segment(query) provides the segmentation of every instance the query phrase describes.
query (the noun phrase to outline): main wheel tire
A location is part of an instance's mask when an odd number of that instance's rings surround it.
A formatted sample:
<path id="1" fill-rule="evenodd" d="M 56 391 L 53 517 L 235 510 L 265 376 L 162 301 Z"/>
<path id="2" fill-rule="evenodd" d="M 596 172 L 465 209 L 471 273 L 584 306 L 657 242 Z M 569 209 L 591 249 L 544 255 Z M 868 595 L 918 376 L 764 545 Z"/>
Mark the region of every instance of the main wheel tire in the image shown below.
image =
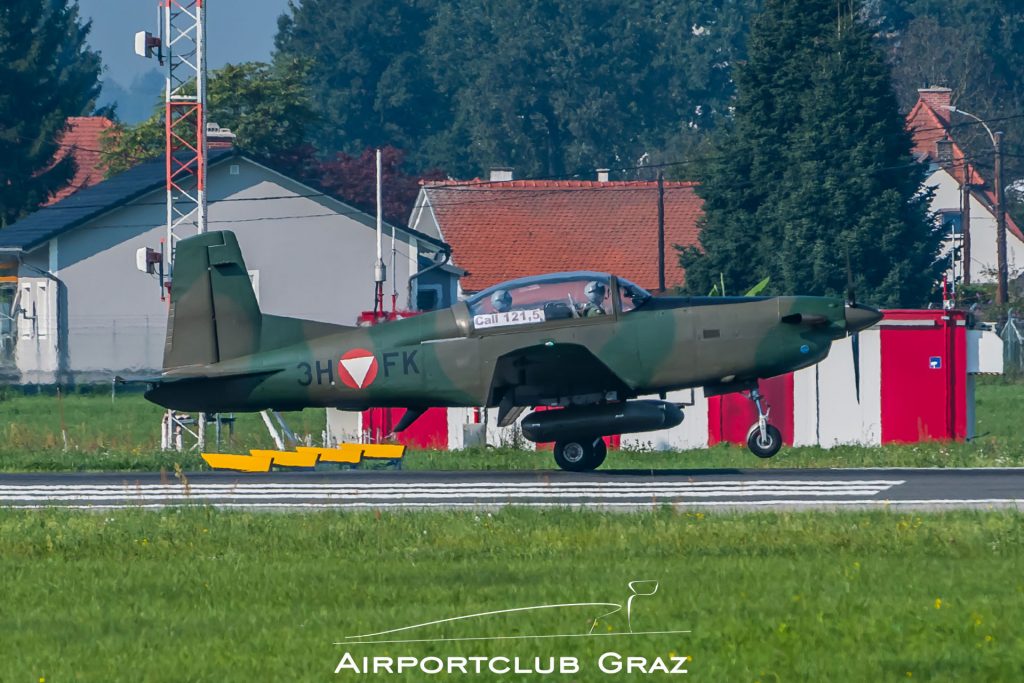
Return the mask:
<path id="1" fill-rule="evenodd" d="M 780 449 L 782 445 L 782 439 L 780 431 L 774 425 L 767 425 L 766 430 L 766 439 L 762 439 L 760 430 L 758 425 L 754 424 L 749 431 L 747 437 L 747 445 L 749 450 L 756 456 L 760 458 L 770 458 L 776 454 Z"/>
<path id="2" fill-rule="evenodd" d="M 569 440 L 556 442 L 554 449 L 554 458 L 559 467 L 564 470 L 574 472 L 584 472 L 591 471 L 599 466 L 605 459 L 607 452 L 603 439 L 598 438 L 594 440 L 586 439 Z"/>

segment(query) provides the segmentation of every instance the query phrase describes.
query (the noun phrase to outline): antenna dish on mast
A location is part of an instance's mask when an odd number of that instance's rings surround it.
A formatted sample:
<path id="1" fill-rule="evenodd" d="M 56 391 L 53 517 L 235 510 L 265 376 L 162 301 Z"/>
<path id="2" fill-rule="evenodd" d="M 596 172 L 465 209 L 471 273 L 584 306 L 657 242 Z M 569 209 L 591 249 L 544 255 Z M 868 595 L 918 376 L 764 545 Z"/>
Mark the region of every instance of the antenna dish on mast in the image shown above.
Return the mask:
<path id="1" fill-rule="evenodd" d="M 134 43 L 134 50 L 137 55 L 146 58 L 152 58 L 155 53 L 161 64 L 163 63 L 161 47 L 162 47 L 162 42 L 160 38 L 147 31 L 140 31 L 135 34 Z"/>

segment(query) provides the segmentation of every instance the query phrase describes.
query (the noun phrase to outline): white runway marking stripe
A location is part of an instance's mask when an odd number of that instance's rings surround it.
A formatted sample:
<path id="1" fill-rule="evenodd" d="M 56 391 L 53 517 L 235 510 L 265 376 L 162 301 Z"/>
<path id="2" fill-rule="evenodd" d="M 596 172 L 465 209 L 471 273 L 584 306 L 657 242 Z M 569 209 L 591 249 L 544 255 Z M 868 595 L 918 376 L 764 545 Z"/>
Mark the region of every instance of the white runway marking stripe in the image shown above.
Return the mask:
<path id="1" fill-rule="evenodd" d="M 573 482 L 561 484 L 532 483 L 418 484 L 270 484 L 254 483 L 208 484 L 88 485 L 0 485 L 0 504 L 87 501 L 102 503 L 124 500 L 142 502 L 151 501 L 180 502 L 237 501 L 250 505 L 260 501 L 274 502 L 291 500 L 330 501 L 324 505 L 360 504 L 364 501 L 403 501 L 415 505 L 419 501 L 459 501 L 518 502 L 525 499 L 577 499 L 589 501 L 633 499 L 694 499 L 724 497 L 739 498 L 774 498 L 875 496 L 903 483 L 903 480 L 839 481 L 760 480 L 748 482 L 724 481 L 686 482 Z"/>
<path id="2" fill-rule="evenodd" d="M 236 500 L 322 499 L 327 500 L 374 500 L 495 499 L 499 500 L 545 498 L 567 499 L 582 498 L 590 499 L 651 498 L 766 497 L 786 497 L 797 496 L 818 497 L 876 495 L 883 490 L 861 489 L 813 491 L 719 491 L 687 492 L 671 491 L 644 494 L 626 493 L 597 493 L 593 492 L 568 494 L 544 492 L 530 492 L 474 494 L 468 493 L 453 495 L 434 492 L 414 494 L 329 494 L 311 493 L 299 494 L 277 493 L 238 493 L 231 495 L 216 494 L 212 495 L 164 494 L 135 495 L 117 494 L 95 495 L 76 495 L 72 494 L 54 495 L 41 494 L 18 496 L 1 496 L 0 501 L 39 500 L 172 500 L 184 501 L 219 500 L 225 499 Z"/>
<path id="3" fill-rule="evenodd" d="M 913 508 L 991 506 L 1024 508 L 1024 499 L 991 499 L 896 500 L 870 499 L 825 501 L 815 500 L 718 501 L 677 502 L 674 506 L 682 508 L 721 508 L 820 507 L 825 508 L 832 506 L 854 507 Z M 408 504 L 400 503 L 253 503 L 213 503 L 212 507 L 251 509 L 303 509 L 307 510 L 401 508 L 415 509 L 448 508 L 491 509 L 503 506 L 495 504 L 456 502 L 432 502 Z M 635 508 L 656 507 L 661 503 L 621 502 L 610 501 L 601 503 L 541 502 L 526 502 L 516 504 L 523 507 L 616 508 Z M 161 509 L 168 506 L 157 503 L 121 503 L 100 505 L 84 504 L 61 506 L 72 509 L 105 510 L 126 509 Z M 35 504 L 18 506 L 18 509 L 44 509 L 52 506 Z"/>

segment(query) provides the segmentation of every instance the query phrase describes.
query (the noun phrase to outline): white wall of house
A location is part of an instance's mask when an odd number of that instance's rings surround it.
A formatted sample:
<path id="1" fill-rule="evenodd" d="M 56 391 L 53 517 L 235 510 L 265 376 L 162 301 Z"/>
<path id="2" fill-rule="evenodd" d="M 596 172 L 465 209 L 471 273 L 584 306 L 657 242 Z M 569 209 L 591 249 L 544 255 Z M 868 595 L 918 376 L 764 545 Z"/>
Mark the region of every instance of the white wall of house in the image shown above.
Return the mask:
<path id="1" fill-rule="evenodd" d="M 19 304 L 31 314 L 30 303 L 35 305 L 38 321 L 19 319 L 16 357 L 22 383 L 46 383 L 67 379 L 78 381 L 109 381 L 114 375 L 145 376 L 161 369 L 166 330 L 167 302 L 161 300 L 157 277 L 136 270 L 135 253 L 141 247 L 158 249 L 165 232 L 165 196 L 162 188 L 113 210 L 24 255 L 18 282 L 24 298 Z M 209 167 L 209 230 L 230 229 L 236 233 L 263 312 L 354 326 L 359 313 L 373 307 L 373 265 L 376 259 L 376 237 L 372 218 L 317 192 L 249 160 L 236 156 Z M 392 268 L 390 231 L 383 240 L 389 278 L 396 278 L 399 308 L 408 307 L 408 276 L 416 270 L 417 239 L 398 231 Z M 390 307 L 391 279 L 385 286 L 385 300 Z"/>
<path id="2" fill-rule="evenodd" d="M 975 283 L 990 283 L 995 281 L 996 259 L 996 220 L 992 211 L 976 196 L 972 196 L 970 204 L 971 268 L 971 281 Z M 957 180 L 945 170 L 939 169 L 930 175 L 924 185 L 934 188 L 935 193 L 931 206 L 932 211 L 960 211 L 962 202 L 962 190 Z M 1007 230 L 1007 261 L 1010 278 L 1024 271 L 1024 242 L 1011 232 Z M 942 253 L 947 253 L 950 246 L 948 239 Z"/>

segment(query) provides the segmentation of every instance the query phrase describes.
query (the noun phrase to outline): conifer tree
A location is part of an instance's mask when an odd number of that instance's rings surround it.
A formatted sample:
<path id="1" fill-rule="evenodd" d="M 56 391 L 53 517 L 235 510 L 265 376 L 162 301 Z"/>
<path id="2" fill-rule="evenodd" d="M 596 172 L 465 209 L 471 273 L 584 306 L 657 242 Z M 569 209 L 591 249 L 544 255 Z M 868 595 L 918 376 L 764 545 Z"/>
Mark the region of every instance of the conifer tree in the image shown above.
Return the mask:
<path id="1" fill-rule="evenodd" d="M 91 23 L 79 21 L 77 2 L 65 0 L 5 0 L 0 11 L 0 228 L 35 208 L 68 182 L 74 173 L 74 161 L 69 155 L 55 165 L 60 136 L 68 117 L 91 114 L 99 91 L 100 57 L 85 44 Z"/>
<path id="2" fill-rule="evenodd" d="M 848 257 L 859 300 L 882 306 L 917 306 L 927 301 L 942 267 L 937 261 L 941 235 L 928 209 L 930 194 L 922 189 L 926 169 L 912 159 L 910 138 L 892 90 L 888 66 L 860 15 L 857 1 L 813 0 L 767 0 L 764 11 L 753 22 L 748 44 L 749 61 L 736 67 L 737 98 L 733 125 L 717 137 L 714 150 L 702 172 L 700 193 L 705 202 L 700 248 L 681 249 L 680 262 L 687 271 L 687 290 L 702 295 L 722 280 L 733 294 L 769 275 L 773 293 L 841 296 L 846 288 Z"/>

